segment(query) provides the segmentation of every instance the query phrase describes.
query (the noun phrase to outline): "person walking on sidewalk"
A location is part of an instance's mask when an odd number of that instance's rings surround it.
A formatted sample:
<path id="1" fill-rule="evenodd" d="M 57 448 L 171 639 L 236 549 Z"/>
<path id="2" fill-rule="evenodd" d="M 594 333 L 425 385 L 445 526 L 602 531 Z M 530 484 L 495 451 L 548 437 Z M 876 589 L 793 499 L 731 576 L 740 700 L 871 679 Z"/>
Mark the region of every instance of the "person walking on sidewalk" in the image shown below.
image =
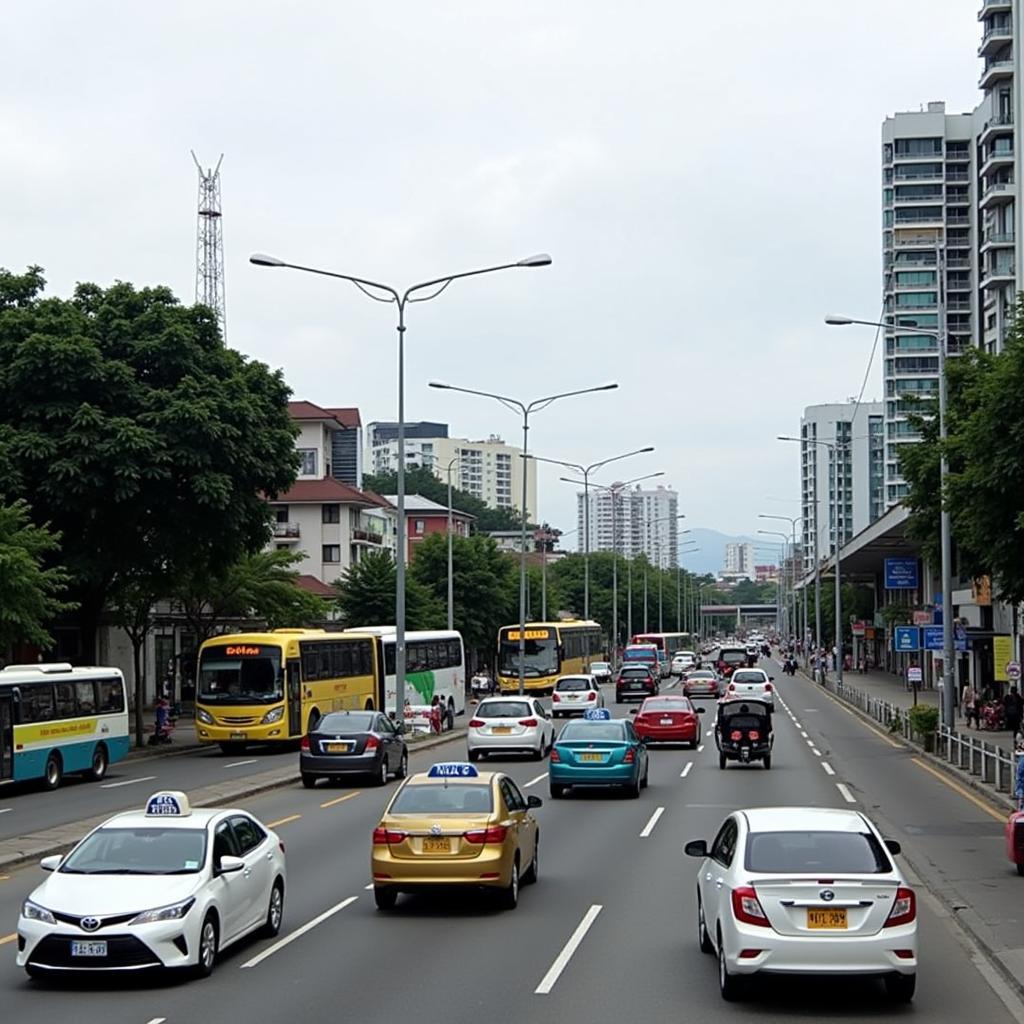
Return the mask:
<path id="1" fill-rule="evenodd" d="M 969 728 L 973 717 L 975 728 L 979 728 L 978 719 L 977 700 L 977 696 L 970 682 L 966 682 L 962 692 L 961 702 L 967 727 Z"/>
<path id="2" fill-rule="evenodd" d="M 1021 728 L 1021 720 L 1024 713 L 1024 700 L 1018 692 L 1016 686 L 1012 686 L 1003 699 L 1004 718 L 1006 727 L 1011 733 L 1011 739 L 1015 741 Z"/>
<path id="3" fill-rule="evenodd" d="M 1017 742 L 1015 752 L 1017 758 L 1015 774 L 1015 783 L 1014 794 L 1016 798 L 1018 811 L 1020 811 L 1024 805 L 1024 742 Z"/>

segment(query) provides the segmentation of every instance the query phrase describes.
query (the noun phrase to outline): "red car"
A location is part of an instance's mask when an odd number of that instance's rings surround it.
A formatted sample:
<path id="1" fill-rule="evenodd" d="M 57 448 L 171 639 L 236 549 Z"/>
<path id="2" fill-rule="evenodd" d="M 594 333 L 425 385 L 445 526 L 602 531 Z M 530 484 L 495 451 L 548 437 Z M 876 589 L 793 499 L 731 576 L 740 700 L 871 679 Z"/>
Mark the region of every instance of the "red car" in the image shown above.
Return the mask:
<path id="1" fill-rule="evenodd" d="M 701 732 L 699 715 L 704 713 L 704 707 L 696 707 L 683 695 L 648 697 L 637 710 L 634 725 L 638 735 L 649 743 L 661 742 L 684 743 L 695 749 L 699 743 Z"/>

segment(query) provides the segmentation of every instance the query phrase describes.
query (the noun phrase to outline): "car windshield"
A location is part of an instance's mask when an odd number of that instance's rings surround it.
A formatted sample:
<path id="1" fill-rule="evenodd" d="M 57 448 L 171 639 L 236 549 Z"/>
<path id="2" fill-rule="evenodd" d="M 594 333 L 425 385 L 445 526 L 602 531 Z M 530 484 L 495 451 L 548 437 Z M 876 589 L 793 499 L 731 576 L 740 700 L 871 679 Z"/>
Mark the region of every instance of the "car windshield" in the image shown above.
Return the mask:
<path id="1" fill-rule="evenodd" d="M 476 814 L 490 813 L 493 808 L 491 785 L 482 783 L 449 783 L 443 784 L 410 784 L 403 787 L 397 795 L 388 813 L 395 814 Z"/>
<path id="2" fill-rule="evenodd" d="M 580 691 L 589 689 L 589 681 L 581 677 L 568 677 L 559 680 L 556 685 L 556 690 L 561 691 Z"/>
<path id="3" fill-rule="evenodd" d="M 206 850 L 206 829 L 146 827 L 137 828 L 102 828 L 92 833 L 73 851 L 60 868 L 60 873 L 79 874 L 157 875 L 197 873 L 204 863 Z"/>
<path id="4" fill-rule="evenodd" d="M 748 871 L 779 873 L 805 873 L 827 876 L 839 874 L 889 873 L 892 869 L 890 859 L 876 837 L 870 833 L 836 832 L 787 832 L 753 833 L 748 837 L 745 866 Z"/>
<path id="5" fill-rule="evenodd" d="M 564 727 L 558 741 L 584 741 L 623 742 L 625 738 L 624 726 L 620 722 L 571 722 Z"/>
<path id="6" fill-rule="evenodd" d="M 738 671 L 733 674 L 732 678 L 733 682 L 740 683 L 763 683 L 767 681 L 765 676 L 759 671 Z"/>
<path id="7" fill-rule="evenodd" d="M 280 648 L 270 645 L 240 644 L 219 645 L 205 648 L 200 655 L 198 689 L 198 698 L 201 703 L 218 704 L 277 703 L 283 699 Z"/>
<path id="8" fill-rule="evenodd" d="M 531 713 L 529 705 L 524 701 L 505 700 L 495 701 L 485 701 L 477 706 L 475 717 L 481 718 L 521 718 L 527 716 Z"/>
<path id="9" fill-rule="evenodd" d="M 375 718 L 374 713 L 364 712 L 351 712 L 347 713 L 330 713 L 323 718 L 318 725 L 316 731 L 320 733 L 341 732 L 358 732 L 370 730 Z"/>

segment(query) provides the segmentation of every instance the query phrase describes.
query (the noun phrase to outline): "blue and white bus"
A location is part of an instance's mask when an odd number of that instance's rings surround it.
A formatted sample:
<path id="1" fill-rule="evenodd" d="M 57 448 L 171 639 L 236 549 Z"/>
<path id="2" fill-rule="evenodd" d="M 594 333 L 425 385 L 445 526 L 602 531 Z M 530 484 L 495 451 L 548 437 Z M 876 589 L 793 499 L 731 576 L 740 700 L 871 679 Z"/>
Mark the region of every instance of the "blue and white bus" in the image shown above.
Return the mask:
<path id="1" fill-rule="evenodd" d="M 129 722 L 125 685 L 122 673 L 117 668 L 93 667 L 73 667 L 65 662 L 6 666 L 0 673 L 0 782 L 41 780 L 46 789 L 57 789 L 66 773 L 77 773 L 96 781 L 105 777 L 109 765 L 125 757 L 130 748 Z"/>

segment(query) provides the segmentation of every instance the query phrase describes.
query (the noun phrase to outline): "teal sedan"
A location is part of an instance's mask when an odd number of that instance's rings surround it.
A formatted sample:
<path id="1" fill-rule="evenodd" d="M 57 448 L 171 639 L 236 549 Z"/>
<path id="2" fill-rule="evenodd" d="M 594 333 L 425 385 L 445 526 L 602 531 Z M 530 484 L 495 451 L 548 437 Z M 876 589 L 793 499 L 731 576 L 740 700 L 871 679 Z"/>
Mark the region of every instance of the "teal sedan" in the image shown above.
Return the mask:
<path id="1" fill-rule="evenodd" d="M 565 725 L 550 752 L 549 773 L 550 796 L 554 799 L 562 798 L 569 787 L 624 787 L 632 798 L 637 798 L 648 783 L 648 751 L 645 743 L 638 735 L 630 720 L 612 720 L 606 708 L 587 712 L 589 717 L 583 720 L 574 720 Z"/>

